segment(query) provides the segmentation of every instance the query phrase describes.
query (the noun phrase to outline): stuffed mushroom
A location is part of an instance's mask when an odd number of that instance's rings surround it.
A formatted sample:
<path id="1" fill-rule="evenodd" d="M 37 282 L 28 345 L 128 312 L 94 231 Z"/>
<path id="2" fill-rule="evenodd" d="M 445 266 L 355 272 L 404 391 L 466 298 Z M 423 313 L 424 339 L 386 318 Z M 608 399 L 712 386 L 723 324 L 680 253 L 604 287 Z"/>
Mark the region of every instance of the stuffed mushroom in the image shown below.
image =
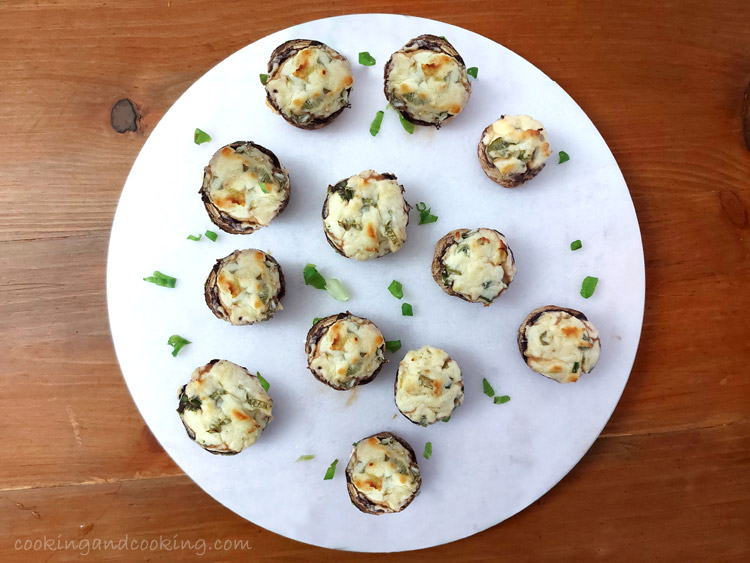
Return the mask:
<path id="1" fill-rule="evenodd" d="M 215 153 L 204 170 L 203 182 L 200 192 L 205 207 L 212 221 L 224 231 L 235 234 L 249 234 L 262 227 L 266 226 L 287 207 L 290 195 L 290 185 L 288 171 L 284 169 L 275 154 L 266 148 L 251 142 L 236 142 L 221 148 Z"/>
<path id="2" fill-rule="evenodd" d="M 206 303 L 215 316 L 234 325 L 248 325 L 269 319 L 278 311 L 282 309 L 281 301 L 285 293 L 285 283 L 281 267 L 271 255 L 256 249 L 249 249 L 236 251 L 222 259 L 218 260 L 207 278 L 204 289 Z"/>
<path id="3" fill-rule="evenodd" d="M 353 77 L 349 61 L 342 55 L 330 47 L 318 41 L 301 39 L 296 39 L 285 42 L 274 50 L 268 64 L 268 78 L 265 86 L 268 105 L 288 122 L 296 127 L 304 129 L 317 129 L 329 124 L 346 108 L 350 107 L 349 97 L 353 83 Z"/>
<path id="4" fill-rule="evenodd" d="M 389 432 L 382 432 L 363 439 L 356 443 L 346 469 L 347 488 L 353 504 L 363 512 L 375 515 L 400 512 L 410 504 L 419 491 L 421 484 L 421 476 L 414 451 L 405 440 Z"/>
<path id="5" fill-rule="evenodd" d="M 459 297 L 467 301 L 482 303 L 487 307 L 507 289 L 515 276 L 516 270 L 513 254 L 503 234 L 493 229 L 481 228 L 473 230 L 461 229 L 449 232 L 437 242 L 432 263 L 432 274 L 435 281 L 447 294 Z"/>
<path id="6" fill-rule="evenodd" d="M 206 450 L 215 454 L 232 455 L 252 446 L 272 419 L 273 402 L 257 377 L 253 375 L 245 368 L 225 360 L 214 360 L 194 371 L 189 382 L 178 390 L 179 403 L 177 410 L 189 437 Z"/>
<path id="7" fill-rule="evenodd" d="M 399 184 L 395 175 L 388 173 L 379 174 L 372 170 L 367 170 L 329 186 L 322 213 L 325 235 L 330 245 L 341 255 L 361 261 L 379 257 L 399 250 L 406 241 L 410 207 L 404 198 L 404 187 Z"/>
<path id="8" fill-rule="evenodd" d="M 384 78 L 384 91 L 389 103 L 407 120 L 417 125 L 440 127 L 443 123 L 461 112 L 469 99 L 471 88 L 463 59 L 447 40 L 433 35 L 422 35 L 411 40 L 401 49 L 393 54 L 385 67 Z"/>
<path id="9" fill-rule="evenodd" d="M 597 364 L 601 348 L 599 334 L 597 330 L 580 311 L 556 306 L 544 306 L 536 309 L 529 314 L 519 328 L 518 345 L 523 359 L 532 370 L 538 373 L 561 383 L 576 382 L 582 374 L 589 373 Z"/>
<path id="10" fill-rule="evenodd" d="M 545 129 L 541 123 L 526 115 L 504 115 L 483 131 L 478 147 L 478 157 L 482 169 L 491 180 L 507 188 L 517 187 L 537 175 L 544 167 L 547 159 L 551 153 Z"/>
<path id="11" fill-rule="evenodd" d="M 322 318 L 308 331 L 305 348 L 309 369 L 318 380 L 337 390 L 346 390 L 372 381 L 379 372 L 386 361 L 384 354 L 385 350 L 385 341 L 382 334 L 375 324 L 367 319 L 355 316 L 348 312 Z"/>
<path id="12" fill-rule="evenodd" d="M 395 402 L 400 412 L 413 423 L 426 426 L 449 417 L 455 408 L 462 403 L 464 396 L 464 388 L 461 371 L 458 365 L 445 351 L 429 346 L 424 346 L 417 350 L 409 351 L 399 365 L 395 385 Z"/>

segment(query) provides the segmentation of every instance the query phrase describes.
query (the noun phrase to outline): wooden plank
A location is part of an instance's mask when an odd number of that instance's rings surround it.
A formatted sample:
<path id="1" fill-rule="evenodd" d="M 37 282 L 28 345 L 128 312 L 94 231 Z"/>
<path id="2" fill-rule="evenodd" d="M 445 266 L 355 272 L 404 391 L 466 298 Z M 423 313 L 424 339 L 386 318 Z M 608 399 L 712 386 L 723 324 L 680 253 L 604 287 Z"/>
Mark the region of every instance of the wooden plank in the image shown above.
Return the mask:
<path id="1" fill-rule="evenodd" d="M 394 561 L 424 561 L 445 560 L 484 562 L 507 561 L 523 562 L 606 561 L 746 561 L 750 554 L 750 475 L 747 470 L 750 447 L 750 420 L 725 426 L 680 432 L 599 439 L 585 460 L 564 479 L 563 483 L 519 515 L 478 535 L 448 545 L 388 558 Z M 268 532 L 240 518 L 212 500 L 184 476 L 122 482 L 6 492 L 0 494 L 0 528 L 7 531 L 0 539 L 0 551 L 20 560 L 76 560 L 76 551 L 33 552 L 33 540 L 59 540 L 89 540 L 88 549 L 94 547 L 94 540 L 153 540 L 190 541 L 192 549 L 139 552 L 110 550 L 89 553 L 96 561 L 183 561 L 200 560 L 202 551 L 215 545 L 216 540 L 245 540 L 250 548 L 208 553 L 208 560 L 297 561 L 356 561 L 364 563 L 382 561 L 383 555 L 350 554 L 313 548 Z M 24 541 L 30 540 L 31 551 L 23 551 Z"/>

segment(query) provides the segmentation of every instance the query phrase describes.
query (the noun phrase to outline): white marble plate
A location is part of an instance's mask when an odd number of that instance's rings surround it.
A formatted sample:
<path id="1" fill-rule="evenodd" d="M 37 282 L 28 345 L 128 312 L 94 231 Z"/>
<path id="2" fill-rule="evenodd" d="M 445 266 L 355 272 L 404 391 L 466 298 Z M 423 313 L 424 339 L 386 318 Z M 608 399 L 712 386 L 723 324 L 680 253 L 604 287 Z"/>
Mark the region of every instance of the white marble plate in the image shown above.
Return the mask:
<path id="1" fill-rule="evenodd" d="M 435 21 L 395 15 L 353 15 L 310 22 L 275 33 L 240 50 L 209 71 L 180 97 L 149 137 L 126 182 L 113 225 L 109 253 L 107 291 L 112 334 L 124 377 L 142 416 L 166 451 L 197 484 L 222 504 L 256 524 L 296 540 L 332 548 L 367 551 L 397 551 L 428 547 L 469 536 L 514 515 L 549 490 L 581 459 L 611 415 L 627 381 L 637 348 L 644 306 L 644 261 L 638 224 L 626 184 L 607 145 L 586 115 L 557 84 L 522 58 L 490 40 L 466 30 Z M 265 375 L 274 401 L 274 419 L 254 447 L 231 457 L 210 455 L 188 439 L 176 413 L 178 389 L 196 367 L 216 358 L 228 359 Z M 368 168 L 396 173 L 412 205 L 424 200 L 440 220 L 421 227 L 413 210 L 406 245 L 396 254 L 359 264 L 336 254 L 324 240 L 320 212 L 328 184 Z M 466 111 L 439 130 L 418 127 L 413 136 L 404 132 L 394 111 L 387 110 L 380 133 L 372 138 L 368 129 L 376 111 L 387 107 L 382 90 L 382 69 L 391 53 L 422 32 L 446 36 L 478 74 Z M 211 226 L 198 194 L 204 165 L 220 146 L 239 140 L 252 140 L 273 150 L 291 172 L 292 196 L 288 208 L 269 227 L 251 235 L 228 235 Z M 351 59 L 354 76 L 352 107 L 318 132 L 297 130 L 267 108 L 258 76 L 275 46 L 290 38 L 312 38 L 327 43 Z M 389 339 L 404 343 L 375 381 L 352 392 L 337 392 L 316 381 L 306 369 L 304 339 L 313 319 L 346 310 L 373 320 Z M 494 227 L 507 235 L 519 271 L 509 290 L 488 308 L 446 295 L 431 279 L 430 264 L 435 242 L 452 228 Z M 603 352 L 597 369 L 575 384 L 560 385 L 528 370 L 516 347 L 516 328 L 531 309 L 548 303 L 581 309 L 601 331 Z M 355 440 L 386 429 L 404 437 L 418 454 L 423 476 L 422 492 L 402 514 L 377 516 L 360 513 L 349 501 L 343 470 Z M 203 302 L 202 285 L 216 259 L 248 246 L 272 252 L 288 279 L 284 310 L 267 323 L 236 328 L 215 318 Z M 450 421 L 422 429 L 398 414 L 393 399 L 394 370 L 406 351 L 428 344 L 445 349 L 461 365 L 467 396 Z M 529 113 L 546 126 L 554 153 L 539 176 L 522 188 L 508 191 L 487 179 L 479 167 L 475 148 L 483 128 L 502 114 Z M 302 268 L 314 262 L 325 275 L 340 279 L 351 291 L 351 302 L 342 304 L 303 283 Z M 415 316 L 401 317 L 401 303 L 386 291 L 393 278 L 401 281 Z M 141 280 L 157 269 L 179 279 L 176 289 L 161 288 Z M 499 406 L 481 392 L 483 376 L 512 401 Z M 175 333 L 193 341 L 175 359 L 165 341 Z M 589 274 L 600 279 L 595 295 L 586 301 L 579 294 L 582 279 Z M 220 233 L 218 240 L 187 241 L 185 237 L 212 228 Z M 211 134 L 214 141 L 197 147 L 192 138 L 196 126 Z M 373 68 L 358 65 L 358 52 L 369 51 L 378 61 Z M 341 460 L 334 480 L 324 481 L 323 475 L 333 459 Z M 433 443 L 432 459 L 421 458 L 426 440 Z M 559 166 L 556 151 L 566 150 L 571 160 Z M 581 238 L 584 248 L 571 253 L 569 242 Z M 301 454 L 315 454 L 313 461 L 294 463 Z"/>

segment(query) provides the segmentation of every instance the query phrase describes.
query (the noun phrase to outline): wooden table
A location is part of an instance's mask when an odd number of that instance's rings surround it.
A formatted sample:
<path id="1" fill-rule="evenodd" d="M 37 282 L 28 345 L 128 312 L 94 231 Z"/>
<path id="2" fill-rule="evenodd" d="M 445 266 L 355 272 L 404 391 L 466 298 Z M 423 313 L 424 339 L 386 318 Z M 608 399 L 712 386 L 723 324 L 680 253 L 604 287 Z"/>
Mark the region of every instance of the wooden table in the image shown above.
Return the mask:
<path id="1" fill-rule="evenodd" d="M 2 412 L 7 443 L 0 457 L 0 559 L 69 561 L 85 550 L 35 551 L 34 540 L 88 540 L 92 550 L 97 539 L 171 539 L 213 542 L 217 539 L 246 539 L 246 547 L 207 553 L 208 559 L 267 561 L 345 561 L 356 556 L 302 545 L 253 526 L 215 502 L 184 476 L 151 436 L 127 392 L 111 345 L 105 301 L 105 262 L 110 226 L 124 180 L 145 139 L 176 98 L 209 68 L 244 45 L 291 24 L 338 14 L 373 11 L 409 13 L 453 23 L 497 40 L 538 66 L 571 94 L 592 119 L 609 144 L 627 180 L 641 224 L 647 267 L 647 303 L 640 350 L 622 401 L 591 451 L 561 483 L 527 510 L 496 527 L 459 542 L 392 559 L 491 561 L 722 561 L 750 559 L 750 241 L 746 208 L 750 203 L 750 155 L 743 139 L 741 109 L 750 74 L 750 3 L 742 0 L 707 3 L 635 1 L 621 5 L 579 1 L 544 2 L 532 9 L 526 3 L 382 1 L 375 7 L 363 0 L 304 3 L 291 1 L 232 3 L 135 0 L 124 2 L 6 0 L 0 8 L 0 156 L 0 339 Z M 181 551 L 91 551 L 92 560 L 183 560 L 199 558 L 200 545 Z M 111 107 L 121 99 L 131 100 L 138 117 L 130 131 L 117 133 L 111 123 Z M 356 561 L 377 561 L 382 555 L 357 556 Z"/>

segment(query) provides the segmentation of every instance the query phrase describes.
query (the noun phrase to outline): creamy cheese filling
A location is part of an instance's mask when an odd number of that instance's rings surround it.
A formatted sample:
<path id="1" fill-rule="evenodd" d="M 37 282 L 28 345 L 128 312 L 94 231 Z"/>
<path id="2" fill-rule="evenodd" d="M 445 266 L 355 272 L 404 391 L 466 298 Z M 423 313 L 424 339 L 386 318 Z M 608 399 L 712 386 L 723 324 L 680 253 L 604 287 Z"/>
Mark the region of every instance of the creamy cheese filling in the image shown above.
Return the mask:
<path id="1" fill-rule="evenodd" d="M 348 89 L 354 84 L 350 64 L 345 58 L 320 47 L 309 47 L 299 51 L 292 57 L 284 61 L 278 70 L 267 80 L 266 89 L 284 114 L 302 123 L 314 118 L 326 118 L 348 104 Z"/>
<path id="2" fill-rule="evenodd" d="M 400 186 L 396 180 L 390 179 L 372 170 L 367 170 L 333 187 L 333 191 L 329 190 L 327 207 L 328 215 L 324 220 L 326 231 L 335 244 L 346 256 L 359 260 L 366 260 L 399 250 L 407 238 L 406 229 L 408 218 L 408 212 Z"/>
<path id="3" fill-rule="evenodd" d="M 254 444 L 263 430 L 272 419 L 273 402 L 257 378 L 251 376 L 243 368 L 229 361 L 221 360 L 208 369 L 204 366 L 195 371 L 180 397 L 181 416 L 185 423 L 195 435 L 195 440 L 201 445 L 213 450 L 231 452 L 237 452 Z"/>
<path id="4" fill-rule="evenodd" d="M 208 194 L 211 201 L 215 206 L 237 220 L 250 222 L 265 226 L 271 222 L 285 198 L 288 187 L 288 178 L 285 171 L 274 171 L 274 166 L 269 156 L 251 145 L 242 145 L 235 149 L 225 146 L 213 156 L 209 163 L 210 175 L 208 186 Z"/>
<path id="5" fill-rule="evenodd" d="M 280 288 L 279 268 L 267 258 L 266 254 L 258 250 L 246 250 L 239 253 L 235 258 L 224 263 L 217 273 L 218 294 L 220 302 L 228 313 L 232 323 L 250 323 L 268 318 L 275 312 L 282 309 L 281 304 L 274 299 Z"/>
<path id="6" fill-rule="evenodd" d="M 462 403 L 464 395 L 461 372 L 457 363 L 451 359 L 445 351 L 429 346 L 423 346 L 422 348 L 408 352 L 399 365 L 395 396 L 396 404 L 400 411 L 413 421 L 423 425 L 427 425 L 450 416 L 454 408 Z"/>
<path id="7" fill-rule="evenodd" d="M 600 342 L 598 330 L 590 323 L 579 319 L 563 311 L 549 311 L 543 313 L 534 323 L 526 328 L 527 349 L 524 353 L 531 368 L 537 372 L 561 382 L 576 382 L 581 374 L 591 371 L 598 361 L 600 352 Z"/>
<path id="8" fill-rule="evenodd" d="M 448 117 L 460 113 L 468 100 L 470 92 L 470 88 L 466 72 L 454 58 L 446 54 L 428 50 L 404 51 L 395 52 L 391 59 L 391 68 L 387 80 L 387 88 L 395 98 L 391 104 L 397 109 L 407 109 L 408 113 L 420 120 L 432 123 L 440 123 Z"/>
<path id="9" fill-rule="evenodd" d="M 371 437 L 356 443 L 350 462 L 352 485 L 373 503 L 387 508 L 393 511 L 399 510 L 417 489 L 419 470 L 415 467 L 411 467 L 410 453 L 396 440 L 390 437 L 380 439 Z"/>
<path id="10" fill-rule="evenodd" d="M 515 264 L 504 239 L 492 229 L 478 229 L 456 235 L 455 244 L 451 245 L 445 253 L 443 259 L 444 269 L 442 274 L 444 283 L 449 286 L 456 292 L 466 296 L 475 301 L 480 300 L 489 303 L 508 287 L 516 272 Z"/>
<path id="11" fill-rule="evenodd" d="M 360 380 L 367 378 L 382 364 L 384 358 L 382 349 L 384 338 L 376 326 L 367 320 L 350 317 L 336 322 L 330 326 L 324 335 L 318 342 L 313 351 L 313 358 L 311 362 L 311 368 L 334 384 L 352 387 Z"/>
<path id="12" fill-rule="evenodd" d="M 545 130 L 541 123 L 526 115 L 511 115 L 502 117 L 491 125 L 484 134 L 482 141 L 489 159 L 502 174 L 521 174 L 527 171 L 540 168 L 545 162 L 551 153 Z"/>

